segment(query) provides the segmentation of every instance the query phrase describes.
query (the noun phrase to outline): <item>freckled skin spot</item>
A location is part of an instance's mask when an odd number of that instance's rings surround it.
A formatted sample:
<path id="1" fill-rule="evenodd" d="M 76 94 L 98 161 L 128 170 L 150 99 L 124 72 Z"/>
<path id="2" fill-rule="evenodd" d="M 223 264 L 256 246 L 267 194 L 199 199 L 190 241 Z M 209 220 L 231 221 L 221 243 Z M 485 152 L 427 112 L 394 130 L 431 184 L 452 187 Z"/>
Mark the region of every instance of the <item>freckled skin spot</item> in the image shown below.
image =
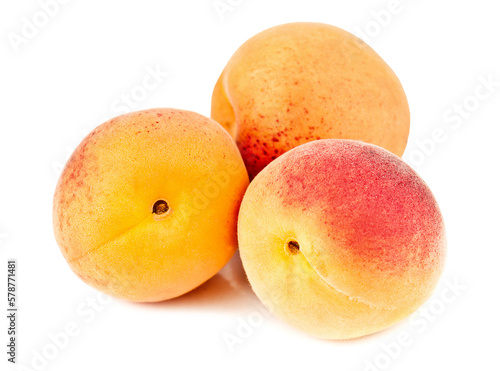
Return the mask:
<path id="1" fill-rule="evenodd" d="M 390 67 L 369 47 L 361 46 L 354 36 L 333 26 L 306 22 L 281 25 L 267 30 L 249 40 L 235 53 L 222 73 L 212 97 L 212 117 L 222 123 L 229 123 L 230 131 L 240 146 L 246 145 L 253 146 L 252 135 L 268 142 L 282 153 L 308 141 L 331 138 L 361 140 L 381 146 L 400 156 L 404 153 L 409 131 L 409 108 L 402 86 Z M 269 154 L 266 160 L 256 164 L 250 159 L 245 159 L 250 176 L 254 176 L 271 161 Z M 284 138 L 278 133 L 287 133 L 290 138 Z"/>

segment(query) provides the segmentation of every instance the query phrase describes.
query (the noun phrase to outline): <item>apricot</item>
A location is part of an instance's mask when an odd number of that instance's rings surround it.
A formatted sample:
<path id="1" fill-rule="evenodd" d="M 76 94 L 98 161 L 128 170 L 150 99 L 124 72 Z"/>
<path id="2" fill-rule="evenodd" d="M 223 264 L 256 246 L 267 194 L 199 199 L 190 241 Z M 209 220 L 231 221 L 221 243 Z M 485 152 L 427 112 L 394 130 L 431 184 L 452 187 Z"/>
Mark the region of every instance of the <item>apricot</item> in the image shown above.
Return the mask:
<path id="1" fill-rule="evenodd" d="M 257 175 L 248 188 L 241 205 L 238 224 L 238 236 L 241 258 L 250 283 L 256 294 L 269 309 L 286 322 L 314 336 L 329 339 L 345 339 L 358 337 L 379 331 L 400 321 L 418 308 L 431 294 L 443 270 L 446 251 L 445 229 L 439 207 L 428 186 L 411 168 L 398 157 L 376 145 L 350 140 L 324 139 L 301 145 L 280 156 Z"/>
<path id="2" fill-rule="evenodd" d="M 409 133 L 410 117 L 408 103 L 400 82 L 392 70 L 374 50 L 353 35 L 337 27 L 319 23 L 290 23 L 270 28 L 249 39 L 232 56 L 220 76 L 213 91 L 211 117 L 224 126 L 237 142 L 251 178 L 275 158 L 294 147 L 313 140 L 332 138 L 361 140 L 381 146 L 399 156 L 404 153 Z"/>
<path id="3" fill-rule="evenodd" d="M 153 109 L 119 116 L 99 126 L 85 138 L 72 155 L 62 172 L 54 195 L 53 214 L 55 237 L 65 258 L 76 275 L 89 285 L 109 295 L 134 301 L 151 302 L 169 299 L 188 292 L 216 274 L 229 260 L 237 248 L 236 230 L 238 209 L 248 182 L 248 176 L 238 149 L 229 134 L 216 122 L 193 112 L 171 109 Z"/>

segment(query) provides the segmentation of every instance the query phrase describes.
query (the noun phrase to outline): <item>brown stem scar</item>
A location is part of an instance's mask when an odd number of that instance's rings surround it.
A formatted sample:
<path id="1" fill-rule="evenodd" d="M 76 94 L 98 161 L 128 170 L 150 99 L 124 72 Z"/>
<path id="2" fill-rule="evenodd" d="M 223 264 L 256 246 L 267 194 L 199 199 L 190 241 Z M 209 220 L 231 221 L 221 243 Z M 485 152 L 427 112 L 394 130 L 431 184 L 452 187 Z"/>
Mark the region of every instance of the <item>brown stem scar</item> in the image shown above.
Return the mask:
<path id="1" fill-rule="evenodd" d="M 168 203 L 164 200 L 157 200 L 154 204 L 152 208 L 152 213 L 157 215 L 159 216 L 164 214 L 168 212 L 170 208 L 169 207 Z"/>
<path id="2" fill-rule="evenodd" d="M 288 253 L 292 255 L 294 255 L 300 252 L 300 246 L 298 242 L 294 240 L 290 240 L 286 245 L 285 248 Z"/>

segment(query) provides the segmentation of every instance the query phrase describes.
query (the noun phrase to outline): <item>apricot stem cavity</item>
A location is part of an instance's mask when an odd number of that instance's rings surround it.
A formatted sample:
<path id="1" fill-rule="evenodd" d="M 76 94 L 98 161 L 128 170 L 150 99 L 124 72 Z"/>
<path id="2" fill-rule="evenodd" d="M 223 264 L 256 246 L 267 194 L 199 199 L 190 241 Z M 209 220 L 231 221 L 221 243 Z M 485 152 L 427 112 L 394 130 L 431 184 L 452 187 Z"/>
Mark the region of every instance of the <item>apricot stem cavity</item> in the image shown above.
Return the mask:
<path id="1" fill-rule="evenodd" d="M 299 253 L 300 251 L 300 246 L 298 242 L 294 240 L 289 240 L 291 241 L 288 241 L 285 247 L 286 252 L 291 255 L 295 255 Z"/>
<path id="2" fill-rule="evenodd" d="M 160 199 L 155 202 L 152 208 L 152 212 L 156 218 L 154 219 L 158 219 L 165 216 L 170 210 L 170 208 L 167 202 L 167 201 Z"/>

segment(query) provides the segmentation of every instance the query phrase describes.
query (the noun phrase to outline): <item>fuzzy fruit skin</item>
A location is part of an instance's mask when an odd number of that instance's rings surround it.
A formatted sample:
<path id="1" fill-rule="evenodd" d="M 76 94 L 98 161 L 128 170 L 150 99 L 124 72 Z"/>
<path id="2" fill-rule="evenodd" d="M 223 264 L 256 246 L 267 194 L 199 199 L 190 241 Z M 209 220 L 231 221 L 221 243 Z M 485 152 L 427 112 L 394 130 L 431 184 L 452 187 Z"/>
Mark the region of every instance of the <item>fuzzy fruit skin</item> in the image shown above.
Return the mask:
<path id="1" fill-rule="evenodd" d="M 241 205 L 238 224 L 238 237 L 241 258 L 252 288 L 265 305 L 281 319 L 315 336 L 330 339 L 345 339 L 358 337 L 379 331 L 401 320 L 417 309 L 431 294 L 443 270 L 446 252 L 446 241 L 443 220 L 435 199 L 425 182 L 401 159 L 380 147 L 358 141 L 329 139 L 311 142 L 292 149 L 267 166 L 251 183 Z M 301 250 L 293 255 L 286 247 L 289 240 L 298 242 Z"/>
<path id="2" fill-rule="evenodd" d="M 55 237 L 65 258 L 76 275 L 92 287 L 115 297 L 142 302 L 153 302 L 169 299 L 186 293 L 216 274 L 232 256 L 237 247 L 236 227 L 238 209 L 248 182 L 248 176 L 238 150 L 232 139 L 222 127 L 214 121 L 193 112 L 171 109 L 152 109 L 119 116 L 99 126 L 83 140 L 66 164 L 56 188 L 53 205 L 53 217 Z M 170 210 L 160 217 L 152 213 L 153 204 L 160 199 L 167 200 Z"/>
<path id="3" fill-rule="evenodd" d="M 280 25 L 261 32 L 248 40 L 232 56 L 219 78 L 213 91 L 211 117 L 223 125 L 235 139 L 242 154 L 251 179 L 275 158 L 294 147 L 312 140 L 334 138 L 360 140 L 378 145 L 399 156 L 403 155 L 409 134 L 410 116 L 407 99 L 400 82 L 392 70 L 374 50 L 353 35 L 341 29 L 327 24 L 306 22 Z"/>

